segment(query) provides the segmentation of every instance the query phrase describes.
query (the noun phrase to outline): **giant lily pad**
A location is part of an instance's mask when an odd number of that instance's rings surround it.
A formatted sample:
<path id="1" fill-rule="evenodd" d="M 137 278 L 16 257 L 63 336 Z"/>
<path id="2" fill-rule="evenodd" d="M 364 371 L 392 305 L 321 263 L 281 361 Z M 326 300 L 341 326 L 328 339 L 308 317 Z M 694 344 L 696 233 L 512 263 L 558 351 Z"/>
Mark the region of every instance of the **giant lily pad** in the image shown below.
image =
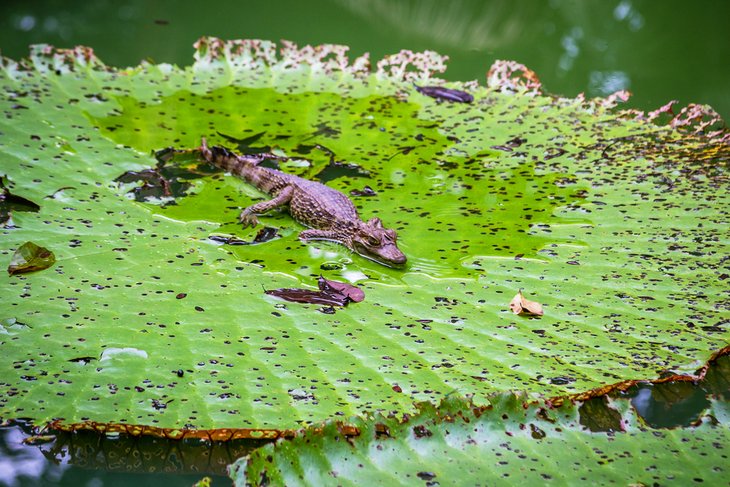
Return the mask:
<path id="1" fill-rule="evenodd" d="M 727 343 L 727 145 L 722 134 L 685 134 L 681 125 L 660 127 L 634 113 L 613 110 L 610 101 L 567 100 L 541 94 L 535 74 L 502 62 L 490 72 L 487 88 L 473 83 L 448 85 L 474 95 L 472 104 L 443 103 L 415 92 L 411 80 L 434 86 L 433 71 L 443 70 L 443 59 L 434 53 L 401 53 L 379 61 L 377 73 L 370 73 L 366 57 L 349 62 L 342 46 L 299 47 L 265 42 L 201 39 L 192 68 L 145 64 L 125 70 L 106 67 L 86 47 L 68 51 L 37 45 L 25 61 L 3 60 L 0 82 L 7 97 L 0 102 L 2 171 L 33 201 L 44 201 L 40 212 L 14 214 L 15 228 L 3 228 L 0 255 L 6 259 L 23 241 L 41 241 L 55 250 L 56 267 L 42 273 L 0 278 L 4 304 L 0 323 L 23 322 L 27 327 L 3 327 L 0 342 L 5 373 L 0 380 L 0 417 L 27 417 L 40 424 L 51 419 L 157 427 L 177 431 L 218 428 L 283 429 L 355 413 L 412 411 L 417 400 L 435 403 L 453 391 L 479 398 L 490 392 L 521 390 L 550 395 L 568 394 L 612 382 L 655 375 L 657 370 L 690 371 Z M 378 216 L 397 231 L 410 265 L 404 270 L 387 269 L 330 243 L 303 244 L 295 237 L 302 228 L 283 212 L 263 216 L 265 226 L 278 227 L 281 237 L 257 245 L 221 246 L 208 237 L 225 233 L 251 242 L 257 230 L 242 230 L 235 220 L 240 208 L 263 195 L 223 173 L 188 176 L 185 195 L 140 200 L 121 175 L 155 167 L 154 150 L 197 147 L 203 135 L 214 144 L 263 147 L 289 156 L 282 169 L 324 181 L 345 193 L 371 186 L 376 196 L 353 197 L 364 218 Z M 264 295 L 261 288 L 303 288 L 320 274 L 329 279 L 359 283 L 368 299 L 329 316 L 315 306 L 286 303 Z M 513 315 L 508 304 L 519 288 L 545 308 L 540 319 Z"/>
<path id="2" fill-rule="evenodd" d="M 726 425 L 717 426 L 711 417 L 703 417 L 694 427 L 674 430 L 653 430 L 641 425 L 632 410 L 625 410 L 621 419 L 625 431 L 618 433 L 596 433 L 583 429 L 580 409 L 571 403 L 552 410 L 524 403 L 525 397 L 503 394 L 490 397 L 490 405 L 480 408 L 467 401 L 449 398 L 437 407 L 423 403 L 415 416 L 403 421 L 382 417 L 355 420 L 346 427 L 332 420 L 319 430 L 309 429 L 295 439 L 259 448 L 229 467 L 235 485 L 500 485 L 590 482 L 596 484 L 642 485 L 672 483 L 683 485 L 702 482 L 714 485 L 723 483 L 728 476 L 727 455 L 720 450 L 730 439 L 730 431 Z M 620 416 L 621 404 L 611 403 L 609 410 Z"/>

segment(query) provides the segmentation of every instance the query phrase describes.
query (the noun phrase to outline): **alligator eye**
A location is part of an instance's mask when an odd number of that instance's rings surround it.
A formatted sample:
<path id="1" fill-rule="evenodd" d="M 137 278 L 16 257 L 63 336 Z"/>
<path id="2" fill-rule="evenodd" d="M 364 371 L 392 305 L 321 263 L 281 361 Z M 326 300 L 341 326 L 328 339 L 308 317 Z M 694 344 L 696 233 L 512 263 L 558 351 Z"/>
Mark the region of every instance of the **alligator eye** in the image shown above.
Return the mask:
<path id="1" fill-rule="evenodd" d="M 367 238 L 367 243 L 371 246 L 375 247 L 380 245 L 380 240 L 377 238 L 373 236 L 371 236 Z"/>

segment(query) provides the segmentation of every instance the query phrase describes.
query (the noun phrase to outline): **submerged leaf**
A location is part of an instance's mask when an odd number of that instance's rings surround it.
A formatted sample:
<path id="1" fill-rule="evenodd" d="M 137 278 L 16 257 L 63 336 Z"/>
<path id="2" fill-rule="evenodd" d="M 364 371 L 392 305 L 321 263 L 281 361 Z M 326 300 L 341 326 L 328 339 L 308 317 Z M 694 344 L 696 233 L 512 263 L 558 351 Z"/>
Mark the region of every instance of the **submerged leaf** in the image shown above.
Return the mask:
<path id="1" fill-rule="evenodd" d="M 511 301 L 509 306 L 513 313 L 518 315 L 523 314 L 535 316 L 543 316 L 543 309 L 541 304 L 533 301 L 528 300 L 522 295 L 522 291 L 520 290 Z"/>
<path id="2" fill-rule="evenodd" d="M 10 275 L 25 273 L 46 269 L 55 263 L 55 256 L 51 251 L 43 247 L 38 246 L 32 242 L 26 242 L 15 251 L 7 270 Z"/>

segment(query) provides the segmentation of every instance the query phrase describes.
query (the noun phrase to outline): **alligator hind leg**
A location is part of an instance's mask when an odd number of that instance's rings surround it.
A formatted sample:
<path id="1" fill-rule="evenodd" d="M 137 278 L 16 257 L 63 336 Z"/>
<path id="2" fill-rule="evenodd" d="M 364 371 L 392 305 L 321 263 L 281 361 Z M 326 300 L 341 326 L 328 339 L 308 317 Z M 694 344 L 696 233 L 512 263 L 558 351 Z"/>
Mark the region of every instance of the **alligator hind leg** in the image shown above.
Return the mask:
<path id="1" fill-rule="evenodd" d="M 244 228 L 251 226 L 255 227 L 259 223 L 256 214 L 259 213 L 264 213 L 275 208 L 289 203 L 294 189 L 292 186 L 286 186 L 275 197 L 270 200 L 257 203 L 246 208 L 242 211 L 239 217 L 239 221 L 242 223 Z"/>

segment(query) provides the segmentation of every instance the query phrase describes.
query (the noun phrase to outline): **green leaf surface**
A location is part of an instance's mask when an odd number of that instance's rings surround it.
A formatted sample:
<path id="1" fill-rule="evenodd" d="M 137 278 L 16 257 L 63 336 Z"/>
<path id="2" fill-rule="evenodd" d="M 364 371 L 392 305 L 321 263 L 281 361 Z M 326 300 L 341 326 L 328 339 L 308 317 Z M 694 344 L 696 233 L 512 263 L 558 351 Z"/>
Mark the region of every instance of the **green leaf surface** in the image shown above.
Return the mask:
<path id="1" fill-rule="evenodd" d="M 422 405 L 418 414 L 404 421 L 381 417 L 354 421 L 360 435 L 350 437 L 338 422 L 330 422 L 320 430 L 310 429 L 294 439 L 264 446 L 232 465 L 228 470 L 236 485 L 342 485 L 532 485 L 576 483 L 634 485 L 695 484 L 719 485 L 726 482 L 728 474 L 727 444 L 730 439 L 728 424 L 715 424 L 707 418 L 692 428 L 658 430 L 643 427 L 629 408 L 619 413 L 620 404 L 612 403 L 610 411 L 623 415 L 624 433 L 593 433 L 581 427 L 582 415 L 578 405 L 566 404 L 555 410 L 524 403 L 525 397 L 505 394 L 490 397 L 490 406 L 485 410 L 459 399 L 449 399 L 437 407 Z"/>
<path id="2" fill-rule="evenodd" d="M 365 74 L 358 60 L 349 65 L 330 47 L 296 49 L 258 41 L 201 42 L 192 68 L 145 64 L 125 71 L 104 67 L 86 48 L 68 52 L 37 46 L 23 63 L 3 60 L 0 141 L 1 173 L 31 201 L 41 202 L 40 212 L 12 214 L 15 227 L 1 229 L 0 257 L 7 260 L 19 245 L 30 240 L 54 250 L 57 262 L 52 271 L 0 278 L 2 321 L 29 324 L 6 329 L 0 338 L 5 375 L 0 380 L 0 417 L 137 424 L 167 428 L 292 428 L 328 418 L 376 411 L 411 412 L 415 401 L 435 402 L 455 391 L 480 397 L 494 391 L 524 390 L 549 395 L 577 392 L 620 380 L 653 376 L 657 370 L 691 371 L 728 342 L 726 145 L 708 150 L 704 141 L 589 103 L 524 92 L 510 94 L 493 87 L 452 84 L 475 95 L 473 104 L 443 103 L 418 93 L 401 77 L 428 76 L 429 71 L 399 71 L 390 64 L 390 73 Z M 207 237 L 218 233 L 252 241 L 257 229 L 242 230 L 236 222 L 240 209 L 263 197 L 258 191 L 223 173 L 188 178 L 185 195 L 138 202 L 133 191 L 140 183 L 115 181 L 120 175 L 156 166 L 152 150 L 197 147 L 203 135 L 213 144 L 230 145 L 237 139 L 289 155 L 283 169 L 327 184 L 346 193 L 368 185 L 378 194 L 352 197 L 364 219 L 377 216 L 396 231 L 410 265 L 404 270 L 387 269 L 333 244 L 299 242 L 300 227 L 284 212 L 261 216 L 262 224 L 279 228 L 280 237 L 257 245 L 220 246 Z M 316 306 L 286 303 L 264 294 L 262 288 L 313 288 L 318 276 L 358 284 L 366 300 L 325 315 Z M 545 309 L 539 320 L 512 314 L 508 304 L 519 289 Z M 413 58 L 418 64 L 438 65 L 438 57 Z"/>

